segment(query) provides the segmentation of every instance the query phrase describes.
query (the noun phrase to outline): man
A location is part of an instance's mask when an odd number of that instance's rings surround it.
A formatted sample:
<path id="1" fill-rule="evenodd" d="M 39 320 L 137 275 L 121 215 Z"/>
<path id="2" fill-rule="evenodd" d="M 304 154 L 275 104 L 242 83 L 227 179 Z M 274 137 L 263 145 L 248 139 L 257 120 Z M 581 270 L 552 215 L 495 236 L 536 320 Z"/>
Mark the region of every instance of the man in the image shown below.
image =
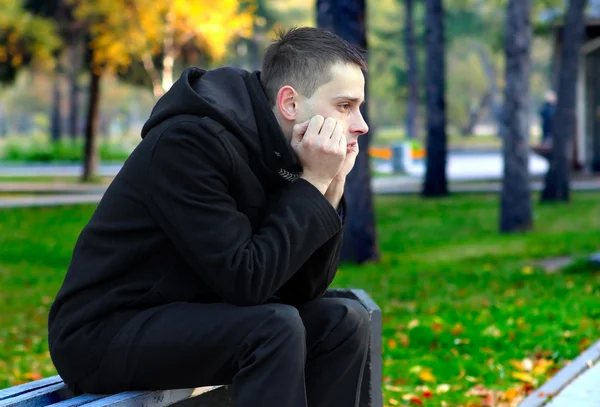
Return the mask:
<path id="1" fill-rule="evenodd" d="M 540 110 L 540 115 L 542 131 L 542 146 L 546 147 L 551 148 L 552 144 L 552 131 L 551 127 L 554 114 L 556 106 L 556 95 L 551 89 L 545 93 L 545 101 L 542 106 Z"/>
<path id="2" fill-rule="evenodd" d="M 262 72 L 250 73 L 230 67 L 207 72 L 190 67 L 158 102 L 142 131 L 142 140 L 111 184 L 75 246 L 72 261 L 49 315 L 49 347 L 54 364 L 66 383 L 78 392 L 109 393 L 131 390 L 187 388 L 232 382 L 236 407 L 357 406 L 368 341 L 368 314 L 358 301 L 322 298 L 337 270 L 345 215 L 343 199 L 344 184 L 358 153 L 357 138 L 369 130 L 359 110 L 364 98 L 364 55 L 336 36 L 318 28 L 300 28 L 281 35 L 266 51 Z"/>

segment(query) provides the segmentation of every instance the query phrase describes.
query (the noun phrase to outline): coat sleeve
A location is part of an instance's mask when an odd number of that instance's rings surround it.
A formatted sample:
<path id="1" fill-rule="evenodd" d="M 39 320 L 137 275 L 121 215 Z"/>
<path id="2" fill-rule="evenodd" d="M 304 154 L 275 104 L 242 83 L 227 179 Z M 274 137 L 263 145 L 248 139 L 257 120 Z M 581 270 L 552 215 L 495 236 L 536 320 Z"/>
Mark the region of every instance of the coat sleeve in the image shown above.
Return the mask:
<path id="1" fill-rule="evenodd" d="M 275 297 L 276 300 L 284 303 L 296 305 L 304 303 L 313 300 L 322 296 L 330 286 L 336 275 L 339 265 L 341 248 L 343 240 L 343 228 L 323 245 L 317 249 L 293 276 L 276 292 Z M 342 198 L 340 216 L 345 224 L 345 218 L 346 209 L 345 200 Z"/>
<path id="2" fill-rule="evenodd" d="M 249 218 L 237 209 L 237 203 L 228 190 L 228 179 L 235 164 L 229 151 L 218 136 L 207 131 L 197 122 L 180 122 L 173 125 L 161 135 L 154 149 L 150 167 L 148 189 L 150 211 L 187 261 L 199 275 L 224 301 L 237 305 L 255 305 L 264 303 L 297 272 L 318 248 L 327 242 L 341 230 L 342 222 L 334 209 L 321 193 L 307 181 L 301 179 L 284 189 L 276 205 L 271 206 L 259 230 L 253 232 Z"/>

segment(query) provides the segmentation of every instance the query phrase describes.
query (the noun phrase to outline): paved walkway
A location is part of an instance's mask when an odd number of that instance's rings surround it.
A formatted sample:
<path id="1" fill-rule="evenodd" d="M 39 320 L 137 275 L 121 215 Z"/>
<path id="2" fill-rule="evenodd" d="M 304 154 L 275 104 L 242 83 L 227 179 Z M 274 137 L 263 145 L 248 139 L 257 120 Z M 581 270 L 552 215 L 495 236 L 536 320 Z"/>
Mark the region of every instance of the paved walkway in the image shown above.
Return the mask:
<path id="1" fill-rule="evenodd" d="M 15 207 L 47 206 L 83 203 L 98 203 L 108 185 L 95 184 L 37 183 L 0 182 L 0 193 L 9 194 L 30 194 L 25 196 L 0 197 L 0 208 Z M 416 194 L 421 192 L 421 180 L 415 177 L 405 176 L 376 177 L 372 182 L 372 187 L 375 194 L 381 195 L 404 194 Z M 449 182 L 449 192 L 462 193 L 482 193 L 486 192 L 495 193 L 501 191 L 501 183 L 497 181 L 491 182 Z M 571 186 L 573 191 L 600 191 L 600 177 L 590 179 L 573 180 Z M 532 187 L 533 191 L 540 191 L 543 187 L 543 181 L 532 181 Z"/>

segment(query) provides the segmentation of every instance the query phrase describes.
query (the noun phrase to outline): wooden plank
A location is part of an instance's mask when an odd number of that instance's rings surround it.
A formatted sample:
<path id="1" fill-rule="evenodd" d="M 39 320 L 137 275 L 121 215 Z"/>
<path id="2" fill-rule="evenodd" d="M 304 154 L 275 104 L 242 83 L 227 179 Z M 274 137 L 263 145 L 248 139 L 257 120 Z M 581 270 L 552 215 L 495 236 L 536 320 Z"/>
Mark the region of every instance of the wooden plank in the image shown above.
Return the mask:
<path id="1" fill-rule="evenodd" d="M 28 392 L 0 401 L 0 407 L 38 407 L 47 406 L 62 400 L 62 398 L 58 391 L 65 389 L 65 385 L 62 383 L 52 385 Z"/>
<path id="2" fill-rule="evenodd" d="M 48 407 L 75 407 L 87 404 L 100 399 L 108 397 L 105 395 L 97 395 L 86 394 L 71 398 L 49 405 Z"/>
<path id="3" fill-rule="evenodd" d="M 27 383 L 0 390 L 0 401 L 13 397 L 18 396 L 18 395 L 36 390 L 56 384 L 63 382 L 60 376 L 56 375 L 51 377 L 46 378 L 32 382 Z"/>
<path id="4" fill-rule="evenodd" d="M 556 397 L 566 388 L 579 376 L 585 372 L 596 363 L 600 361 L 600 340 L 594 344 L 558 372 L 538 389 L 533 392 L 524 400 L 519 405 L 519 407 L 540 407 L 545 406 L 548 401 L 549 397 Z"/>
<path id="5" fill-rule="evenodd" d="M 158 407 L 167 406 L 182 400 L 189 399 L 192 395 L 195 389 L 182 389 L 178 390 L 171 390 L 147 392 L 125 392 L 103 398 L 84 405 L 87 407 L 104 407 L 108 406 L 133 407 Z"/>

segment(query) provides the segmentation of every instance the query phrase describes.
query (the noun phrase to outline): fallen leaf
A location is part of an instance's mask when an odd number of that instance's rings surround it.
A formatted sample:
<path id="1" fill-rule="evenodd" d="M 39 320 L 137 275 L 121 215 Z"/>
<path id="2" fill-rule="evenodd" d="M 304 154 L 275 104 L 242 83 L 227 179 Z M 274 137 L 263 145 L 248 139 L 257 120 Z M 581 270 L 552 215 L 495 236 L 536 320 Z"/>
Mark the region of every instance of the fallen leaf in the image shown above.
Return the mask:
<path id="1" fill-rule="evenodd" d="M 518 395 L 519 397 L 519 389 L 512 387 L 514 388 L 510 388 L 504 393 L 503 398 L 505 400 L 509 402 L 513 401 Z"/>
<path id="2" fill-rule="evenodd" d="M 429 391 L 426 391 L 422 393 L 422 397 L 425 398 L 431 398 L 433 397 L 433 393 Z"/>
<path id="3" fill-rule="evenodd" d="M 388 403 L 392 405 L 399 405 L 399 401 L 395 399 L 391 398 L 389 400 L 388 398 Z"/>
<path id="4" fill-rule="evenodd" d="M 523 372 L 513 372 L 512 375 L 513 378 L 526 383 L 535 384 L 535 380 L 529 373 Z"/>
<path id="5" fill-rule="evenodd" d="M 388 338 L 388 342 L 387 344 L 389 349 L 395 349 L 397 346 L 397 344 L 395 340 L 390 338 L 389 340 Z"/>
<path id="6" fill-rule="evenodd" d="M 483 335 L 488 336 L 496 337 L 497 338 L 501 336 L 502 334 L 500 330 L 494 325 L 492 325 L 488 327 L 483 331 Z"/>
<path id="7" fill-rule="evenodd" d="M 454 336 L 458 336 L 462 334 L 465 330 L 465 327 L 459 322 L 454 325 L 451 331 L 451 332 Z"/>
<path id="8" fill-rule="evenodd" d="M 522 274 L 529 275 L 533 274 L 534 272 L 533 268 L 530 266 L 525 266 L 522 270 Z"/>
<path id="9" fill-rule="evenodd" d="M 412 319 L 408 324 L 408 329 L 412 329 L 418 326 L 419 326 L 419 321 L 416 319 Z"/>
<path id="10" fill-rule="evenodd" d="M 394 392 L 402 392 L 402 388 L 398 387 L 399 386 L 387 385 L 387 384 L 384 386 L 386 390 Z"/>
<path id="11" fill-rule="evenodd" d="M 555 364 L 552 360 L 544 359 L 540 359 L 535 362 L 532 372 L 535 375 L 542 375 L 546 374 L 550 367 L 551 367 Z"/>
<path id="12" fill-rule="evenodd" d="M 423 369 L 419 374 L 419 379 L 426 382 L 433 382 L 435 381 L 435 377 L 432 374 L 430 369 Z"/>
<path id="13" fill-rule="evenodd" d="M 438 393 L 439 394 L 448 392 L 451 388 L 452 387 L 448 384 L 439 384 L 436 389 L 436 393 Z"/>
<path id="14" fill-rule="evenodd" d="M 31 380 L 33 381 L 40 380 L 42 379 L 42 375 L 38 372 L 26 372 L 22 377 L 22 378 Z"/>
<path id="15" fill-rule="evenodd" d="M 399 341 L 401 345 L 405 347 L 409 347 L 410 343 L 410 341 L 407 335 L 403 334 L 401 334 L 399 338 Z"/>
<path id="16" fill-rule="evenodd" d="M 422 406 L 423 404 L 423 403 L 418 397 L 414 397 L 410 399 L 410 402 L 416 405 Z"/>

